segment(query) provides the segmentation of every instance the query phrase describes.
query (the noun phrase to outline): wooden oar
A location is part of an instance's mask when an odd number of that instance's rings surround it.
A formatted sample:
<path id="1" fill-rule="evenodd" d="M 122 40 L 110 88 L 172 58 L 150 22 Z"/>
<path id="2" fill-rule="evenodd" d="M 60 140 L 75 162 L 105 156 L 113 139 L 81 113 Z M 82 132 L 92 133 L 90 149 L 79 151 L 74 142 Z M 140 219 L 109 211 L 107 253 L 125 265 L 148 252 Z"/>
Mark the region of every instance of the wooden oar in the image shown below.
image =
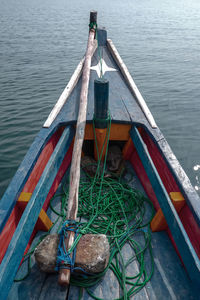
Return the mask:
<path id="1" fill-rule="evenodd" d="M 77 121 L 76 132 L 73 150 L 72 160 L 70 172 L 70 181 L 69 192 L 68 207 L 67 220 L 76 220 L 78 208 L 78 197 L 80 174 L 80 165 L 82 148 L 84 137 L 86 120 L 87 104 L 88 90 L 90 74 L 91 59 L 96 45 L 95 40 L 95 28 L 90 28 L 85 59 L 83 70 L 82 79 L 82 85 L 80 95 L 80 99 L 79 112 Z M 60 269 L 59 274 L 58 283 L 62 285 L 69 285 L 70 277 L 70 269 Z M 65 240 L 66 249 L 70 249 L 74 241 L 75 234 L 73 232 L 69 232 L 68 239 Z M 97 12 L 90 12 L 90 24 L 96 23 Z"/>

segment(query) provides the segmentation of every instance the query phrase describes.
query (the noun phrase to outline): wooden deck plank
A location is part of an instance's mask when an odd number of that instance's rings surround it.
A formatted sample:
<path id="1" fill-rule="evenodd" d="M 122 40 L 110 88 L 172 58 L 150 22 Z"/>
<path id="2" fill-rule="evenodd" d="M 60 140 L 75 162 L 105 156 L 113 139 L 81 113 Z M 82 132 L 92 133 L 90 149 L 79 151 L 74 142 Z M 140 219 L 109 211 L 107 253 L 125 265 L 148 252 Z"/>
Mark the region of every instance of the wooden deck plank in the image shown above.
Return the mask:
<path id="1" fill-rule="evenodd" d="M 11 300 L 16 299 L 14 300 L 28 299 L 35 300 L 39 299 L 43 283 L 45 280 L 47 275 L 44 273 L 40 272 L 35 262 L 34 256 L 32 256 L 31 263 L 31 267 L 32 265 L 31 271 L 28 277 L 25 279 L 19 282 L 14 282 L 8 296 L 7 300 Z M 22 278 L 27 274 L 28 266 L 28 260 L 26 260 L 20 267 L 16 275 L 16 279 Z M 38 232 L 32 244 L 32 248 L 38 241 L 40 237 L 45 233 L 43 232 Z M 5 298 L 0 298 L 3 299 Z"/>
<path id="2" fill-rule="evenodd" d="M 117 280 L 115 276 L 111 270 L 109 269 L 106 273 L 101 282 L 93 287 L 90 288 L 90 290 L 96 297 L 107 300 L 120 298 L 119 297 L 119 285 Z M 90 300 L 94 298 L 90 297 L 86 291 L 84 291 L 83 300 Z"/>
<path id="3" fill-rule="evenodd" d="M 60 286 L 57 282 L 58 280 L 58 274 L 48 274 L 44 283 L 39 297 L 38 300 L 54 299 L 55 300 L 65 300 L 67 295 L 68 288 Z"/>
<path id="4" fill-rule="evenodd" d="M 136 276 L 139 272 L 139 268 L 138 264 L 136 260 L 135 260 L 127 267 L 126 271 L 126 275 L 129 276 Z M 125 244 L 122 250 L 122 253 L 125 264 L 130 258 L 130 257 L 134 255 L 134 251 L 133 250 L 130 246 L 129 244 Z M 130 299 L 135 299 L 139 300 L 146 299 L 147 294 L 146 291 L 146 287 L 142 288 L 137 294 L 131 296 Z M 121 288 L 120 290 L 120 297 L 124 296 L 123 295 L 123 292 Z M 127 288 L 129 289 L 132 287 L 129 285 L 127 285 Z"/>
<path id="5" fill-rule="evenodd" d="M 152 278 L 150 283 L 153 290 L 158 300 L 159 299 L 163 298 L 168 299 L 197 299 L 191 282 L 183 267 L 177 254 L 174 249 L 168 236 L 166 232 L 156 232 L 152 234 L 152 245 L 154 257 L 155 265 L 155 270 Z M 158 286 L 158 281 L 160 283 Z"/>
<path id="6" fill-rule="evenodd" d="M 142 290 L 133 297 L 135 299 L 185 299 L 196 299 L 196 296 L 192 286 L 192 284 L 183 267 L 176 253 L 166 232 L 158 232 L 156 233 L 152 233 L 152 244 L 154 260 L 154 272 L 152 278 Z M 150 254 L 148 250 L 145 259 L 145 268 L 149 274 L 151 270 L 150 258 Z M 136 261 L 130 265 L 127 270 L 129 274 L 133 274 L 133 268 L 138 269 Z M 123 249 L 124 257 L 128 259 L 131 249 L 127 246 Z M 144 239 L 139 232 L 135 237 L 136 241 L 142 244 Z"/>

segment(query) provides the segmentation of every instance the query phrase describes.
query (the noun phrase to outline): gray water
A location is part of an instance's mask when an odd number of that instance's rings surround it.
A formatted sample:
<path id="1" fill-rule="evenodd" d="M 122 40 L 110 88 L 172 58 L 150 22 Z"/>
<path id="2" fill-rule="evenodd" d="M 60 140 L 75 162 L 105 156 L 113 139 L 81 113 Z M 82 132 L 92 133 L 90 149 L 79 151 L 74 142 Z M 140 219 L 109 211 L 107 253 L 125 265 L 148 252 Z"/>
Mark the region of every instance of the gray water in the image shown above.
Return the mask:
<path id="1" fill-rule="evenodd" d="M 154 116 L 157 123 L 167 139 L 175 154 L 197 190 L 200 189 L 200 126 L 199 122 L 200 104 L 200 0 L 194 0 L 104 0 L 78 0 L 74 1 L 60 0 L 0 0 L 0 196 L 2 195 L 33 140 L 68 81 L 85 50 L 87 40 L 89 11 L 93 9 L 97 10 L 99 23 L 107 28 L 109 36 L 114 42 Z"/>

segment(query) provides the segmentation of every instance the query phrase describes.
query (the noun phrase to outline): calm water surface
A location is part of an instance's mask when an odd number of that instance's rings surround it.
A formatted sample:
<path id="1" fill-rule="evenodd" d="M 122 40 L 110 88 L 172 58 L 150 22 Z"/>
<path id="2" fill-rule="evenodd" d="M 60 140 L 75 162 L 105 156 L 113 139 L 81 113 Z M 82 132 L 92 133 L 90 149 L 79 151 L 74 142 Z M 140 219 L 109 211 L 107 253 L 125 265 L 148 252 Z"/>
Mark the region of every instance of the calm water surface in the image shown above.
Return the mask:
<path id="1" fill-rule="evenodd" d="M 199 14 L 200 8 L 200 0 L 163 0 L 128 0 L 124 1 L 114 0 L 88 1 L 46 0 L 19 1 L 13 0 L 0 0 L 0 196 L 2 195 L 33 140 L 68 81 L 75 67 L 84 53 L 87 39 L 89 11 L 93 9 L 98 10 L 99 23 L 107 28 L 109 36 L 113 40 L 152 112 L 158 125 L 163 132 L 173 150 L 196 189 L 200 188 L 200 124 L 199 120 L 200 110 L 200 22 Z"/>

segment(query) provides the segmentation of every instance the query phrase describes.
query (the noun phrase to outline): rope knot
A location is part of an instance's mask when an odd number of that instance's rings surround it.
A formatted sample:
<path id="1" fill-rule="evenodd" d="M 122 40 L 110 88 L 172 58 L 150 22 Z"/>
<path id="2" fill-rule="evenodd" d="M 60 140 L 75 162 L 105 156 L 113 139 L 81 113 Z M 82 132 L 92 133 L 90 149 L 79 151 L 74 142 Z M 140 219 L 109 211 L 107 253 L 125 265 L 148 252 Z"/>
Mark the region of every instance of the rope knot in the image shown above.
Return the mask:
<path id="1" fill-rule="evenodd" d="M 97 29 L 97 23 L 95 22 L 91 22 L 89 25 L 90 30 L 93 29 L 96 31 Z"/>
<path id="2" fill-rule="evenodd" d="M 60 239 L 58 247 L 57 258 L 55 270 L 57 271 L 62 268 L 70 269 L 72 273 L 73 272 L 75 268 L 74 268 L 76 253 L 76 247 L 80 238 L 77 238 L 79 227 L 78 223 L 74 220 L 66 220 L 63 224 L 61 229 L 59 233 L 60 237 Z M 75 233 L 75 237 L 74 242 L 71 248 L 70 249 L 66 249 L 65 243 L 65 239 L 68 238 L 69 231 L 70 231 Z"/>

